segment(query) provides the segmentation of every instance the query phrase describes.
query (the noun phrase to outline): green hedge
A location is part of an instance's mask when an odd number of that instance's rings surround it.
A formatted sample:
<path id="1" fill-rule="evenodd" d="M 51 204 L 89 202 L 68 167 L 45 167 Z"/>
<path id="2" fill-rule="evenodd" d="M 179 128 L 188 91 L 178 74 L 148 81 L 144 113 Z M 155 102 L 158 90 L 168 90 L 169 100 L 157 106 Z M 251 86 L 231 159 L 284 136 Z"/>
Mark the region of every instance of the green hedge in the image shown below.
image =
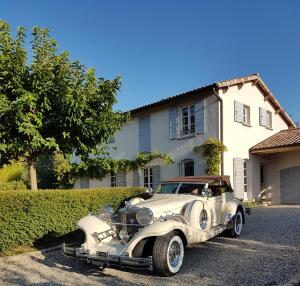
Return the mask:
<path id="1" fill-rule="evenodd" d="M 97 212 L 101 206 L 108 204 L 115 208 L 119 206 L 120 202 L 129 197 L 144 191 L 140 188 L 102 188 L 100 189 L 76 190 L 59 190 L 19 191 L 4 191 L 0 193 L 0 252 L 4 253 L 8 252 L 18 245 L 33 245 L 37 240 L 42 239 L 48 235 L 62 236 L 75 230 L 77 221 L 90 212 Z"/>
<path id="2" fill-rule="evenodd" d="M 17 181 L 12 181 L 4 183 L 0 182 L 0 191 L 9 191 L 22 190 L 26 190 L 27 188 L 26 184 L 21 180 L 15 180 Z"/>

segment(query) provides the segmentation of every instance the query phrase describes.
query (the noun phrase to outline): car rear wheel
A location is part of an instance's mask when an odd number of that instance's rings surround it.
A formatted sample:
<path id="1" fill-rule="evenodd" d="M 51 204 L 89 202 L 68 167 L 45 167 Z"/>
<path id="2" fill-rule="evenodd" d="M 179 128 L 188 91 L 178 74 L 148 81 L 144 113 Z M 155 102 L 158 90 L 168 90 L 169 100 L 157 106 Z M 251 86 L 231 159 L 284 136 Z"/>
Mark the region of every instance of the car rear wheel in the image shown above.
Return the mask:
<path id="1" fill-rule="evenodd" d="M 183 263 L 184 255 L 184 245 L 182 240 L 180 236 L 175 232 L 173 231 L 165 235 L 157 237 L 154 243 L 153 250 L 153 265 L 154 271 L 158 274 L 162 276 L 171 276 L 175 274 L 180 270 Z"/>
<path id="2" fill-rule="evenodd" d="M 238 237 L 241 233 L 243 225 L 243 218 L 242 214 L 240 210 L 237 210 L 237 211 L 234 217 L 233 222 L 233 228 L 227 230 L 227 234 L 231 237 Z"/>

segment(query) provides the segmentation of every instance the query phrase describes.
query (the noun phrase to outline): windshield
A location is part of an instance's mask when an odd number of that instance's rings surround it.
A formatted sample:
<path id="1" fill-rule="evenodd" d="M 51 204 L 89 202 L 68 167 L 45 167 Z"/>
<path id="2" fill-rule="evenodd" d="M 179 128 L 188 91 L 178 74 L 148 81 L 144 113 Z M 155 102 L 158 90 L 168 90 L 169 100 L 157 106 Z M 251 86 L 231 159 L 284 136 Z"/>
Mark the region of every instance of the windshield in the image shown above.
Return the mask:
<path id="1" fill-rule="evenodd" d="M 159 188 L 158 187 L 157 193 L 170 194 L 175 193 L 176 190 L 179 185 L 179 183 L 162 183 Z"/>
<path id="2" fill-rule="evenodd" d="M 156 193 L 167 194 L 174 194 L 172 193 L 184 194 L 203 195 L 205 191 L 205 184 L 185 183 L 162 183 L 158 189 L 157 189 Z M 178 189 L 179 184 L 180 185 L 179 189 Z"/>
<path id="3" fill-rule="evenodd" d="M 185 194 L 202 195 L 203 193 L 204 190 L 205 192 L 205 184 L 201 184 L 187 183 L 182 183 L 178 191 L 178 194 Z"/>

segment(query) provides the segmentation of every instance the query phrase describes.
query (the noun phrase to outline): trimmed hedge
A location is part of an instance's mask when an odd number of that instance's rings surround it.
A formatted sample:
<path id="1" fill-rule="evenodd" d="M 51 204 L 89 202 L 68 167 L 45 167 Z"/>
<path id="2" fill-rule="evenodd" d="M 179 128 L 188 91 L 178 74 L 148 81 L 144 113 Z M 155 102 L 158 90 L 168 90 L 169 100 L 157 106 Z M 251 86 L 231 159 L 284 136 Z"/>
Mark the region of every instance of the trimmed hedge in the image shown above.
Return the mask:
<path id="1" fill-rule="evenodd" d="M 4 253 L 8 252 L 18 245 L 33 245 L 37 240 L 45 238 L 49 234 L 59 237 L 69 233 L 75 230 L 77 221 L 90 212 L 96 213 L 103 205 L 108 204 L 116 209 L 124 199 L 142 192 L 145 189 L 139 188 L 127 188 L 106 188 L 82 190 L 54 190 L 24 191 L 4 191 L 0 193 L 0 252 Z"/>

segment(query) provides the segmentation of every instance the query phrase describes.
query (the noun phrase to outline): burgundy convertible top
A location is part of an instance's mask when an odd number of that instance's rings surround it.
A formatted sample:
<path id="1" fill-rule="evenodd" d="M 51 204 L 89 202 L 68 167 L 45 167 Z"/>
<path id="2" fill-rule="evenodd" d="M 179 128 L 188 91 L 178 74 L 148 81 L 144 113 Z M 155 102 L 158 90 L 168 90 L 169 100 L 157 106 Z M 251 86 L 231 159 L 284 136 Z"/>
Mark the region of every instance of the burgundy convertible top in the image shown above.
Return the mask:
<path id="1" fill-rule="evenodd" d="M 181 182 L 200 183 L 205 183 L 224 182 L 231 190 L 230 176 L 189 176 L 185 177 L 178 177 L 168 180 L 162 182 L 166 182 L 179 183 Z"/>

